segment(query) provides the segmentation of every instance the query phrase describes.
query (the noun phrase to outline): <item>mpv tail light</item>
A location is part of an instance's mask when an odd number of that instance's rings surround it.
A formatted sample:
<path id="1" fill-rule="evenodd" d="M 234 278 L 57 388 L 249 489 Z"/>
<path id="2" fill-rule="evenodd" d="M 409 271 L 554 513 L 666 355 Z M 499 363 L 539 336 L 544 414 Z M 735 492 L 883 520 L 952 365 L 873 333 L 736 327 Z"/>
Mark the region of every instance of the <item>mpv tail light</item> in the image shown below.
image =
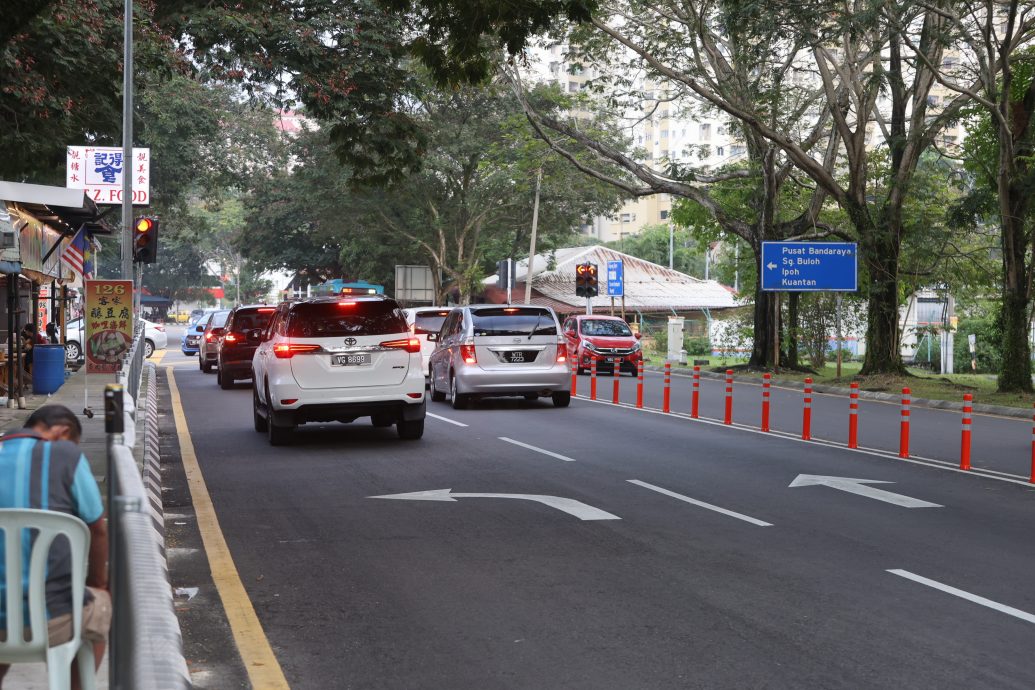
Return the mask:
<path id="1" fill-rule="evenodd" d="M 462 344 L 460 347 L 460 356 L 464 363 L 469 364 L 476 364 L 477 362 L 475 347 L 473 344 Z"/>
<path id="2" fill-rule="evenodd" d="M 386 348 L 393 348 L 402 349 L 409 353 L 419 353 L 421 350 L 421 345 L 419 339 L 413 338 L 408 338 L 406 339 L 401 339 L 381 342 L 379 346 Z"/>
<path id="3" fill-rule="evenodd" d="M 557 350 L 556 363 L 565 363 L 567 358 L 567 348 L 565 344 L 560 344 L 560 342 L 557 346 Z"/>
<path id="4" fill-rule="evenodd" d="M 311 344 L 279 343 L 274 346 L 273 350 L 276 357 L 283 359 L 290 359 L 295 355 L 315 352 L 321 349 L 320 345 Z"/>
<path id="5" fill-rule="evenodd" d="M 227 333 L 223 339 L 223 344 L 231 346 L 235 345 L 238 341 L 243 339 L 243 336 L 240 336 L 234 333 Z"/>

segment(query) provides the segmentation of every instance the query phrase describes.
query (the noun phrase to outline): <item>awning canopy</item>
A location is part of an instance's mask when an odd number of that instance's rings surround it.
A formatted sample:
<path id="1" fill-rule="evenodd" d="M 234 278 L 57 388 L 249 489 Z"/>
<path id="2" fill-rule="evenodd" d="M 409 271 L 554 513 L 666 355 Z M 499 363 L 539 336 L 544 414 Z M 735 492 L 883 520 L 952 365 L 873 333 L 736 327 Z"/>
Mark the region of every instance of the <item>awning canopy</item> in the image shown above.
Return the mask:
<path id="1" fill-rule="evenodd" d="M 34 184 L 0 181 L 0 201 L 11 201 L 19 204 L 38 218 L 63 234 L 72 235 L 83 225 L 93 234 L 110 235 L 116 230 L 105 221 L 104 217 L 110 210 L 101 211 L 95 202 L 89 198 L 83 190 Z"/>

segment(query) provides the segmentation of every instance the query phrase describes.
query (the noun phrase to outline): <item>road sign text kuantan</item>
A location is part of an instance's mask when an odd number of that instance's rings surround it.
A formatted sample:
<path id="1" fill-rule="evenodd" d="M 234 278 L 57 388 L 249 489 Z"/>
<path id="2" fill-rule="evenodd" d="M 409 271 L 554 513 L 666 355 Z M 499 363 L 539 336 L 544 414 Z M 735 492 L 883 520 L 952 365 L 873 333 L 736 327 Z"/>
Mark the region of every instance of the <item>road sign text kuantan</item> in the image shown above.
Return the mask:
<path id="1" fill-rule="evenodd" d="M 599 292 L 598 275 L 598 268 L 596 264 L 590 263 L 585 263 L 576 265 L 576 296 L 583 297 L 593 297 L 597 296 Z"/>

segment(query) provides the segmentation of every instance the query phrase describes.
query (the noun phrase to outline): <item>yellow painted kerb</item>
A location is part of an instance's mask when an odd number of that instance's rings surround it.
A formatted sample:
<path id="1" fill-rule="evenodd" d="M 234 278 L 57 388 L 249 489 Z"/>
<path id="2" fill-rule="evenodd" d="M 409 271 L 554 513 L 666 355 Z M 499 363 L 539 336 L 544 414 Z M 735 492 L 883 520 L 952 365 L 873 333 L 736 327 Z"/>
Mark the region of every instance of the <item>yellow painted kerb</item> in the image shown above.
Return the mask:
<path id="1" fill-rule="evenodd" d="M 166 367 L 180 452 L 200 532 L 214 582 L 227 615 L 234 639 L 253 688 L 257 690 L 279 690 L 290 688 L 267 639 L 235 566 L 219 524 L 218 519 L 200 468 L 189 431 L 172 367 Z"/>

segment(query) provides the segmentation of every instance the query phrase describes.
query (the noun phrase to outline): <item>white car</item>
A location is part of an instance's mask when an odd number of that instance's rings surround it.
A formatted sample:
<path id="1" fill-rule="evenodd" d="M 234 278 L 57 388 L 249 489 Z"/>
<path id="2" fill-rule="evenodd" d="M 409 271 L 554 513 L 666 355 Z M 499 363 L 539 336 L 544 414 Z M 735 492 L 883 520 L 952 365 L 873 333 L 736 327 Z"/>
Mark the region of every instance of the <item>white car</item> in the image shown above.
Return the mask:
<path id="1" fill-rule="evenodd" d="M 73 362 L 81 360 L 83 356 L 83 319 L 79 318 L 66 322 L 65 339 L 66 359 Z M 139 319 L 145 325 L 145 357 L 150 358 L 156 349 L 165 349 L 167 345 L 167 336 L 164 325 L 154 323 L 144 319 Z"/>
<path id="2" fill-rule="evenodd" d="M 450 312 L 450 307 L 435 307 L 424 307 L 408 308 L 403 310 L 411 333 L 421 342 L 421 351 L 424 376 L 430 382 L 429 361 L 431 354 L 435 349 L 439 332 Z"/>
<path id="3" fill-rule="evenodd" d="M 252 360 L 254 430 L 267 433 L 272 446 L 289 442 L 294 428 L 307 422 L 351 421 L 368 415 L 375 427 L 395 425 L 400 438 L 414 440 L 422 437 L 426 412 L 425 384 L 420 353 L 420 342 L 410 334 L 404 315 L 395 300 L 381 296 L 325 297 L 279 305 Z"/>

